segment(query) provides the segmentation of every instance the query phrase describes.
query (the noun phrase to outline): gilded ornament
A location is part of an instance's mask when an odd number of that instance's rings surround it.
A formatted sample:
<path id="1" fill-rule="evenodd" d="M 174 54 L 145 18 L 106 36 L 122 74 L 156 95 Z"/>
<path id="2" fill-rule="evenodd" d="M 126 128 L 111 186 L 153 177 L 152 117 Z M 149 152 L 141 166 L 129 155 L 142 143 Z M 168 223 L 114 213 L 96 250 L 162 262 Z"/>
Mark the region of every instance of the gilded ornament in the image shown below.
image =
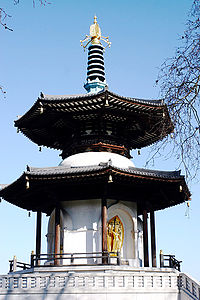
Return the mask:
<path id="1" fill-rule="evenodd" d="M 123 225 L 119 217 L 118 216 L 114 216 L 108 223 L 107 238 L 107 242 L 108 252 L 111 252 L 111 256 L 116 256 L 118 251 L 120 253 L 123 245 L 124 235 L 124 230 Z"/>
<path id="2" fill-rule="evenodd" d="M 90 27 L 90 36 L 86 35 L 85 39 L 81 40 L 81 46 L 83 46 L 84 50 L 88 45 L 90 42 L 93 45 L 102 45 L 101 40 L 105 42 L 107 45 L 107 46 L 103 48 L 109 47 L 111 46 L 111 42 L 109 42 L 109 37 L 105 37 L 101 35 L 101 30 L 97 22 L 97 18 L 98 17 L 94 16 L 94 22 Z M 86 42 L 85 46 L 84 43 L 84 42 Z"/>

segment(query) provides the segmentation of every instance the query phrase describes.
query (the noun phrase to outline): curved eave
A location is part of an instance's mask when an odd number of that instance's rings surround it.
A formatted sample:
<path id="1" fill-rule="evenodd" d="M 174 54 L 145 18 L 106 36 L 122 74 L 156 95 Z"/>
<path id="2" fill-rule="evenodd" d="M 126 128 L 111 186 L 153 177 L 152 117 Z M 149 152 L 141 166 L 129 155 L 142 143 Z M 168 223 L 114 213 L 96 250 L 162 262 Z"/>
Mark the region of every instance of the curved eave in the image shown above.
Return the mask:
<path id="1" fill-rule="evenodd" d="M 163 101 L 164 100 L 151 100 L 139 99 L 127 97 L 120 96 L 114 93 L 107 90 L 105 90 L 98 93 L 93 94 L 73 95 L 63 95 L 57 96 L 45 95 L 41 93 L 41 97 L 37 99 L 33 106 L 19 119 L 15 121 L 15 126 L 19 128 L 24 126 L 22 125 L 37 116 L 43 114 L 40 112 L 47 110 L 57 111 L 62 112 L 82 112 L 96 110 L 104 106 L 105 104 L 105 100 L 107 99 L 110 105 L 114 106 L 116 104 L 115 109 L 121 104 L 123 105 L 123 109 L 129 111 L 132 107 L 148 111 L 152 110 L 153 111 L 158 109 L 158 111 L 162 110 L 167 111 L 167 108 Z"/>
<path id="2" fill-rule="evenodd" d="M 63 142 L 65 143 L 68 138 L 70 143 L 70 126 L 73 127 L 74 122 L 82 121 L 86 119 L 90 120 L 99 114 L 103 108 L 105 118 L 119 120 L 125 118 L 130 120 L 137 121 L 144 126 L 144 123 L 150 121 L 151 125 L 146 125 L 151 127 L 145 131 L 145 135 L 141 135 L 136 140 L 131 142 L 130 149 L 139 148 L 147 146 L 163 138 L 173 130 L 173 126 L 170 119 L 167 107 L 164 104 L 162 100 L 145 100 L 119 96 L 111 91 L 103 90 L 105 91 L 90 95 L 58 96 L 47 96 L 43 95 L 38 99 L 30 110 L 23 116 L 15 122 L 15 126 L 27 137 L 35 143 L 52 148 L 63 150 Z M 65 126 L 65 137 L 64 139 L 59 129 Z M 109 105 L 105 105 L 107 100 Z M 68 127 L 69 133 L 66 129 Z"/>
<path id="3" fill-rule="evenodd" d="M 23 174 L 20 178 L 10 185 L 0 191 L 0 197 L 2 197 L 7 201 L 22 208 L 35 211 L 39 209 L 46 213 L 50 213 L 55 205 L 54 199 L 51 201 L 52 195 L 62 193 L 67 190 L 67 194 L 64 192 L 64 197 L 65 201 L 79 198 L 83 195 L 89 199 L 97 193 L 100 198 L 105 183 L 108 187 L 108 197 L 113 198 L 120 197 L 120 199 L 127 199 L 138 203 L 138 212 L 141 213 L 144 207 L 148 210 L 158 210 L 179 204 L 189 199 L 190 193 L 185 182 L 184 176 L 180 176 L 180 172 L 163 172 L 136 168 L 122 169 L 103 164 L 104 165 L 96 166 L 73 168 L 60 167 L 50 168 L 31 168 Z M 112 182 L 109 183 L 109 176 L 112 175 Z"/>

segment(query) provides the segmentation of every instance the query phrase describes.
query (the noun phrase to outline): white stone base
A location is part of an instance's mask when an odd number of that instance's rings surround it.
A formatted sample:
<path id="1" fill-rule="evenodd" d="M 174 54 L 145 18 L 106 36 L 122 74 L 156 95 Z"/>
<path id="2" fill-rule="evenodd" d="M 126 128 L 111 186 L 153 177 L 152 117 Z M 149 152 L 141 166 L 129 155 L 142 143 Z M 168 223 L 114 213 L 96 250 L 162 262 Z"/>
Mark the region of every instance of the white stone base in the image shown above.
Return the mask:
<path id="1" fill-rule="evenodd" d="M 34 299 L 41 300 L 80 300 L 130 300 L 165 300 L 198 299 L 199 286 L 197 282 L 193 281 L 189 282 L 190 278 L 173 269 L 145 268 L 133 268 L 129 266 L 76 266 L 50 267 L 46 266 L 19 272 L 11 273 L 7 275 L 0 276 L 0 300 L 30 300 Z M 187 287 L 183 284 L 188 281 Z"/>

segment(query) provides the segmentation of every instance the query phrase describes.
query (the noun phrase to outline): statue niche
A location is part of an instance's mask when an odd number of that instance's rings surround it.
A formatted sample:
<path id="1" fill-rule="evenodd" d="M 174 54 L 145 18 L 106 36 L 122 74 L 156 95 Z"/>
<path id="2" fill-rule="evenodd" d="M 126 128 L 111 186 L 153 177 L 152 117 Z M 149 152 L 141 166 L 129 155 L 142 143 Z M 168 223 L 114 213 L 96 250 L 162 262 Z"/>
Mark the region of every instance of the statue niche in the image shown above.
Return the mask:
<path id="1" fill-rule="evenodd" d="M 116 256 L 117 254 L 117 252 L 121 252 L 122 247 L 124 238 L 124 230 L 123 225 L 119 217 L 117 215 L 110 219 L 108 223 L 107 238 L 107 242 L 108 252 L 111 252 L 111 256 Z"/>

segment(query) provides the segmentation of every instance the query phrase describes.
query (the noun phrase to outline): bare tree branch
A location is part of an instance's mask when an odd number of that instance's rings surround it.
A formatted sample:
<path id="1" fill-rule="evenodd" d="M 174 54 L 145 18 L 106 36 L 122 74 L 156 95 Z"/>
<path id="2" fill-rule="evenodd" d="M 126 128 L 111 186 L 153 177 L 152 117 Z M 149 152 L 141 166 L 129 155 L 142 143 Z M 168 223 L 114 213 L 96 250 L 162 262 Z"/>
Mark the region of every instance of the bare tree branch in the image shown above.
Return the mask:
<path id="1" fill-rule="evenodd" d="M 4 98 L 5 98 L 6 91 L 4 90 L 3 86 L 0 86 L 0 91 Z"/>
<path id="2" fill-rule="evenodd" d="M 11 17 L 12 16 L 8 14 L 5 9 L 0 7 L 0 25 L 6 29 L 12 31 L 13 31 L 13 29 L 7 26 L 6 21 L 7 19 Z M 44 6 L 51 4 L 52 3 L 46 0 L 37 0 L 43 7 Z M 16 5 L 20 3 L 20 0 L 13 0 L 13 4 Z M 34 8 L 35 6 L 36 0 L 33 0 L 32 0 L 33 6 Z"/>
<path id="3" fill-rule="evenodd" d="M 5 22 L 7 18 L 11 17 L 10 15 L 6 13 L 6 11 L 2 8 L 0 8 L 0 25 L 4 27 L 4 28 L 9 30 L 12 31 L 13 31 L 12 29 L 7 26 L 6 22 Z"/>
<path id="4" fill-rule="evenodd" d="M 52 3 L 46 0 L 38 0 L 41 5 L 44 6 L 51 4 Z M 33 0 L 33 7 L 35 7 L 35 0 Z M 18 1 L 19 1 L 20 0 L 18 0 Z"/>
<path id="5" fill-rule="evenodd" d="M 6 20 L 7 21 L 10 17 L 11 19 L 11 15 L 8 14 L 4 8 L 0 7 L 0 27 L 4 27 L 2 28 L 6 29 L 10 31 L 13 31 L 13 29 L 7 26 Z M 37 0 L 43 7 L 44 6 L 51 4 L 52 3 L 46 0 Z M 5 97 L 6 91 L 4 90 L 3 86 L 0 85 L 0 95 L 3 95 L 4 99 Z M 16 5 L 20 3 L 20 0 L 13 0 L 13 4 Z M 32 0 L 33 6 L 34 8 L 35 6 L 35 4 L 36 0 L 33 0 Z"/>
<path id="6" fill-rule="evenodd" d="M 158 79 L 156 83 L 160 84 L 162 96 L 168 107 L 170 115 L 174 124 L 174 130 L 173 137 L 170 141 L 168 138 L 154 149 L 154 152 L 157 153 L 163 150 L 166 143 L 171 143 L 171 148 L 179 161 L 179 166 L 183 166 L 185 170 L 187 178 L 190 179 L 194 178 L 198 174 L 200 167 L 200 119 L 200 0 L 193 0 L 193 4 L 186 25 L 186 29 L 181 38 L 181 46 L 177 48 L 174 57 L 167 59 L 161 67 Z"/>

